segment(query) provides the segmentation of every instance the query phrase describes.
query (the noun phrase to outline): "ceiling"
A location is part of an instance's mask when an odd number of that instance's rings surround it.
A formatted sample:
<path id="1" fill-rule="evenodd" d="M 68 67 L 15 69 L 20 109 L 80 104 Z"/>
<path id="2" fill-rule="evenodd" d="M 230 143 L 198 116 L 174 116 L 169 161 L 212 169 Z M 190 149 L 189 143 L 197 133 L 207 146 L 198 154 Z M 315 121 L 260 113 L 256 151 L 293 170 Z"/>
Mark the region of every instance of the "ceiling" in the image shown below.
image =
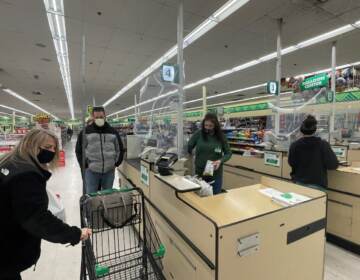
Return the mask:
<path id="1" fill-rule="evenodd" d="M 64 0 L 74 102 L 76 116 L 80 118 L 81 110 L 95 98 L 96 104 L 101 105 L 163 54 L 176 43 L 177 0 Z M 186 83 L 190 83 L 275 51 L 276 47 L 276 19 L 280 17 L 284 18 L 283 35 L 283 46 L 289 46 L 314 36 L 347 24 L 360 20 L 360 0 L 330 0 L 323 4 L 316 0 L 253 0 L 184 50 Z M 69 118 L 70 115 L 43 2 L 32 0 L 0 0 L 0 84 L 13 90 L 47 110 L 62 118 Z M 329 67 L 330 63 L 330 41 L 283 56 L 283 77 Z M 211 82 L 207 85 L 209 95 L 258 84 L 274 78 L 275 72 L 275 62 L 271 61 Z M 223 4 L 226 0 L 184 0 L 184 26 L 186 35 Z M 360 31 L 356 30 L 338 39 L 338 65 L 360 60 Z M 139 93 L 140 85 L 137 85 L 107 107 L 108 113 L 121 110 L 134 104 L 134 95 Z M 34 113 L 36 109 L 4 93 L 0 93 L 0 103 Z M 82 42 L 83 34 L 86 40 L 85 55 L 85 93 L 83 89 L 81 68 Z M 186 92 L 186 100 L 201 97 L 201 87 L 195 87 Z M 257 90 L 243 93 L 242 97 L 232 96 L 225 99 L 245 98 L 257 95 Z M 219 102 L 226 98 L 219 98 L 212 101 Z M 40 91 L 43 95 L 35 95 L 34 92 Z M 144 110 L 152 108 L 144 105 Z M 201 105 L 195 102 L 192 106 Z M 128 110 L 125 115 L 133 112 Z"/>

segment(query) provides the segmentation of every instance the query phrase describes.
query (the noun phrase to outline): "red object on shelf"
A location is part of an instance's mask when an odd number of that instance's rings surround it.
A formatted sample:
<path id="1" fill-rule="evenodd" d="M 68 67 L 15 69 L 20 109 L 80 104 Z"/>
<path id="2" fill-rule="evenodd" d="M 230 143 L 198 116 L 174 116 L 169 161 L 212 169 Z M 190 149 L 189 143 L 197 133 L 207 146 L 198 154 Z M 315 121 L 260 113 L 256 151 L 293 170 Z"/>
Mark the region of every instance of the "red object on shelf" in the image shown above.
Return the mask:
<path id="1" fill-rule="evenodd" d="M 60 167 L 64 167 L 65 165 L 65 151 L 61 150 L 59 153 L 59 157 L 58 166 Z"/>

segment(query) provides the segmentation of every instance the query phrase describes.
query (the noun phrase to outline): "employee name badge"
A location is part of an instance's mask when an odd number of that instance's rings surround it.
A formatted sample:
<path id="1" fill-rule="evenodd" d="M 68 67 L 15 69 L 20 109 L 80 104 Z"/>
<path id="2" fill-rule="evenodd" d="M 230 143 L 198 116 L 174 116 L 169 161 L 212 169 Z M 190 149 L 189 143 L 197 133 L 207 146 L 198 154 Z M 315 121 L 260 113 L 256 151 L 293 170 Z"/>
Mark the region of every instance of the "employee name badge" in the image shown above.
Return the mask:
<path id="1" fill-rule="evenodd" d="M 216 149 L 215 147 L 215 151 L 214 149 L 215 153 L 217 153 L 221 154 L 222 152 L 222 151 L 221 147 L 217 147 Z"/>

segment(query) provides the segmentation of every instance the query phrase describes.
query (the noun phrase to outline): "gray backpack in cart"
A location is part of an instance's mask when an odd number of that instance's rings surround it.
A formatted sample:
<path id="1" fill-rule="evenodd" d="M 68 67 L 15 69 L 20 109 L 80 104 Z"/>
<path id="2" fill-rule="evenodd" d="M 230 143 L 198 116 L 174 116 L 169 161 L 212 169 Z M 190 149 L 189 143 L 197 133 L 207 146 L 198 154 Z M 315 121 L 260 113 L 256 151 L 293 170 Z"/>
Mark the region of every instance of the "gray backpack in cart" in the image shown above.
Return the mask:
<path id="1" fill-rule="evenodd" d="M 123 191 L 114 189 L 101 191 L 93 194 L 87 195 L 86 196 L 83 209 L 87 222 L 87 226 L 94 230 L 108 228 L 121 228 L 131 223 L 131 221 L 138 216 L 138 212 L 137 205 L 134 201 L 132 193 L 129 191 Z"/>

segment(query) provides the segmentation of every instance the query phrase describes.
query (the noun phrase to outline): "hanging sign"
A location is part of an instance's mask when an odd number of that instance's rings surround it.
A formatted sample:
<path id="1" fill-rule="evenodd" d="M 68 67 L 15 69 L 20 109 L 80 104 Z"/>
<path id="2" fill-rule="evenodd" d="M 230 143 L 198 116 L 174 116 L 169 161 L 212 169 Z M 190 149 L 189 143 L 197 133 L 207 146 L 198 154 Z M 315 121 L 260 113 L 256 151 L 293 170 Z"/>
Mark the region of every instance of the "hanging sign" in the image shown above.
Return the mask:
<path id="1" fill-rule="evenodd" d="M 318 88 L 328 87 L 329 85 L 329 78 L 327 74 L 328 73 L 323 73 L 305 79 L 300 85 L 300 87 L 301 91 L 317 89 Z"/>
<path id="2" fill-rule="evenodd" d="M 140 173 L 141 182 L 147 186 L 149 186 L 149 170 L 146 166 L 142 165 L 141 164 Z"/>
<path id="3" fill-rule="evenodd" d="M 276 167 L 280 167 L 280 155 L 279 153 L 271 152 L 266 151 L 264 154 L 264 161 L 265 165 L 275 166 Z"/>
<path id="4" fill-rule="evenodd" d="M 266 91 L 269 95 L 270 94 L 278 96 L 280 91 L 279 84 L 279 82 L 277 81 L 268 81 L 266 85 Z"/>
<path id="5" fill-rule="evenodd" d="M 176 84 L 179 83 L 179 68 L 177 64 L 163 64 L 160 69 L 160 73 L 161 79 L 163 82 L 176 83 Z"/>
<path id="6" fill-rule="evenodd" d="M 92 114 L 93 110 L 93 106 L 92 105 L 88 105 L 87 108 L 87 115 L 90 116 Z"/>

